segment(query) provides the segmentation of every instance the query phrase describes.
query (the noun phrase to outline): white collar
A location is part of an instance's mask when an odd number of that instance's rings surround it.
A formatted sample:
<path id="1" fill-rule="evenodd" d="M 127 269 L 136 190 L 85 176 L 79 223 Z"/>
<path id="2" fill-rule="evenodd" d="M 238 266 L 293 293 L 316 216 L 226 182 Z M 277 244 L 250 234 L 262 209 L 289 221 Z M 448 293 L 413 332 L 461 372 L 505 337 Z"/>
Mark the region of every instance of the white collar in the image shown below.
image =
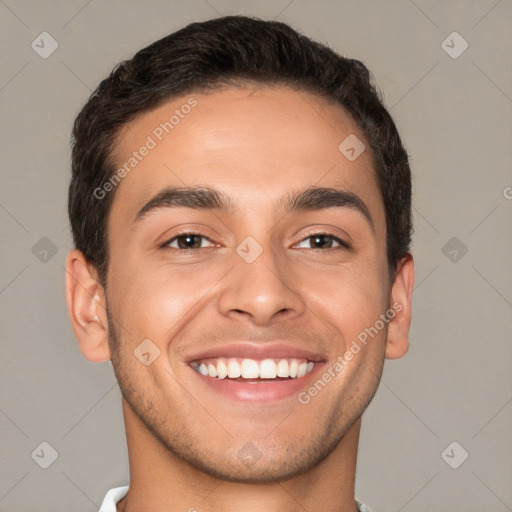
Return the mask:
<path id="1" fill-rule="evenodd" d="M 100 508 L 99 512 L 117 512 L 116 504 L 128 493 L 129 486 L 123 486 L 115 488 L 109 490 L 106 495 Z"/>
<path id="2" fill-rule="evenodd" d="M 124 486 L 115 488 L 109 490 L 106 495 L 100 508 L 99 512 L 117 512 L 117 508 L 116 505 L 121 499 L 125 497 L 128 491 L 129 486 Z M 356 503 L 360 512 L 371 512 L 369 508 L 364 504 L 356 499 Z"/>

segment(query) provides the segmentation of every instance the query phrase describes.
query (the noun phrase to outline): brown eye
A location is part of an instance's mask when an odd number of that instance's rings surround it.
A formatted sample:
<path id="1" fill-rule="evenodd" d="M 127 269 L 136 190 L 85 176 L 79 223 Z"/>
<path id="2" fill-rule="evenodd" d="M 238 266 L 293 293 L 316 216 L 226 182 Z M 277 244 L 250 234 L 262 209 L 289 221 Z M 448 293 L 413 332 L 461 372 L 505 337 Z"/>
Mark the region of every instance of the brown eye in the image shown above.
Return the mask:
<path id="1" fill-rule="evenodd" d="M 325 233 L 316 233 L 318 234 L 313 234 L 302 240 L 299 245 L 300 248 L 325 249 L 329 249 L 339 247 L 348 247 L 348 245 L 342 240 L 332 235 Z M 309 240 L 309 247 L 300 246 L 304 243 L 308 243 Z"/>
<path id="2" fill-rule="evenodd" d="M 205 248 L 202 244 L 202 240 L 209 240 L 209 239 L 199 234 L 193 233 L 186 233 L 173 237 L 172 239 L 165 243 L 164 247 L 169 247 L 175 249 L 180 249 L 185 250 Z"/>

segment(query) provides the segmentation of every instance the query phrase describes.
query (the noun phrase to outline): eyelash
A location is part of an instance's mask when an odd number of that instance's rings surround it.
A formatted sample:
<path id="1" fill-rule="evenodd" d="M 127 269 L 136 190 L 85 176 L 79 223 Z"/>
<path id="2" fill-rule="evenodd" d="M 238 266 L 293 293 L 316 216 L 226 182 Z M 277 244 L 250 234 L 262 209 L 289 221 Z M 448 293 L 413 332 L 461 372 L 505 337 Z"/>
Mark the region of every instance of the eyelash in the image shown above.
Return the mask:
<path id="1" fill-rule="evenodd" d="M 209 238 L 198 232 L 192 231 L 184 231 L 186 232 L 179 233 L 175 235 L 170 239 L 161 245 L 161 249 L 174 250 L 182 252 L 187 251 L 196 251 L 201 249 L 205 249 L 208 247 L 201 247 L 196 249 L 192 248 L 184 249 L 172 247 L 169 247 L 169 244 L 182 237 L 189 236 L 196 236 L 208 240 L 209 242 L 213 242 Z M 340 238 L 334 235 L 327 232 L 314 232 L 307 235 L 307 236 L 300 240 L 299 244 L 300 243 L 306 240 L 315 236 L 326 236 L 339 243 L 339 247 L 334 247 L 326 249 L 317 248 L 313 248 L 310 250 L 316 250 L 325 251 L 329 249 L 350 249 L 350 245 L 346 242 Z"/>

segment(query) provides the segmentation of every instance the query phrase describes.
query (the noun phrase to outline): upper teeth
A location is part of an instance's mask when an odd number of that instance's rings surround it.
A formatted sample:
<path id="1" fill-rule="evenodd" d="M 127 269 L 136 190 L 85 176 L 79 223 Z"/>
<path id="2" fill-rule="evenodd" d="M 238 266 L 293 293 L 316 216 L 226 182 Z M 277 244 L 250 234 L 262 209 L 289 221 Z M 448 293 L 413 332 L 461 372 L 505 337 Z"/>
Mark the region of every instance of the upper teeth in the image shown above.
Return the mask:
<path id="1" fill-rule="evenodd" d="M 315 365 L 314 361 L 309 361 L 302 359 L 267 359 L 261 360 L 229 358 L 216 358 L 214 359 L 203 360 L 192 363 L 190 365 L 203 375 L 223 379 L 227 377 L 235 379 L 240 377 L 248 379 L 260 378 L 261 379 L 272 379 L 278 377 L 283 377 L 298 378 L 303 376 L 312 371 Z"/>

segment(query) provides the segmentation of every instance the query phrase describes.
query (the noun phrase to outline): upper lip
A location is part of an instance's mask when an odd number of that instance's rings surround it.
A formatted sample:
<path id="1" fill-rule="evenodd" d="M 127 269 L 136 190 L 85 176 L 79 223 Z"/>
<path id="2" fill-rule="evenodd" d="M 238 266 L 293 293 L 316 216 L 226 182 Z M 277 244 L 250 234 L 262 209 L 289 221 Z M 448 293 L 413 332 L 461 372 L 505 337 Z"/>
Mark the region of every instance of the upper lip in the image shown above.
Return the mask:
<path id="1" fill-rule="evenodd" d="M 232 357 L 254 359 L 264 359 L 268 358 L 283 359 L 290 359 L 294 358 L 301 359 L 307 359 L 308 361 L 319 362 L 325 361 L 325 357 L 317 352 L 301 349 L 295 346 L 283 343 L 269 342 L 239 342 L 215 347 L 212 347 L 196 353 L 186 358 L 187 363 L 203 359 L 221 357 L 227 358 Z"/>

